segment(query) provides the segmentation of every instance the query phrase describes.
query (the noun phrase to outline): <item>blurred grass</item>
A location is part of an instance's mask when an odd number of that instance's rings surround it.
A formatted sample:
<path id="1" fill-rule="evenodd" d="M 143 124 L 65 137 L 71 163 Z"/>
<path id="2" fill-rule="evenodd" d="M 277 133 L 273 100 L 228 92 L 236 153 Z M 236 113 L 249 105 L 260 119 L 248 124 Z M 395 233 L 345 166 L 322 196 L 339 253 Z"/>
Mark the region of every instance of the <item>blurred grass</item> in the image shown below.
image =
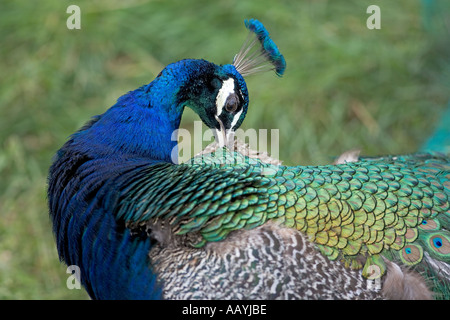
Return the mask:
<path id="1" fill-rule="evenodd" d="M 221 64 L 230 62 L 246 36 L 242 20 L 252 17 L 260 19 L 267 27 L 287 60 L 288 66 L 285 76 L 280 80 L 272 74 L 262 74 L 248 78 L 251 106 L 243 128 L 280 129 L 280 157 L 287 164 L 314 164 L 329 163 L 332 157 L 348 149 L 361 148 L 364 155 L 412 153 L 425 141 L 449 98 L 450 71 L 448 57 L 448 43 L 443 42 L 436 14 L 448 22 L 448 5 L 443 1 L 409 1 L 365 1 L 268 1 L 127 1 L 45 1 L 33 2 L 22 0 L 0 4 L 0 143 L 0 299 L 82 299 L 87 297 L 83 290 L 67 290 L 65 267 L 58 262 L 46 206 L 46 175 L 52 156 L 71 134 L 93 115 L 104 112 L 121 95 L 151 81 L 165 65 L 183 58 L 203 58 Z M 81 30 L 67 30 L 66 25 L 66 7 L 71 4 L 79 5 L 82 13 Z M 366 29 L 366 7 L 377 3 L 381 9 L 381 30 Z M 183 118 L 182 126 L 191 129 L 195 116 L 189 110 Z"/>

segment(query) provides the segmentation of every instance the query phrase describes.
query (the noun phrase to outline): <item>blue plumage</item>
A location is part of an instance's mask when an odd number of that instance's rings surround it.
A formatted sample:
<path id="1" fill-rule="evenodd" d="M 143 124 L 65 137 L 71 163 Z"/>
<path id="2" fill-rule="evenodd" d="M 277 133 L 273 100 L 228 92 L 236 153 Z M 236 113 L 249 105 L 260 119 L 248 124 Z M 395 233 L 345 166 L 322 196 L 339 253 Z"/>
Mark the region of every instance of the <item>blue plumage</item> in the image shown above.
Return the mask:
<path id="1" fill-rule="evenodd" d="M 286 68 L 286 62 L 283 56 L 276 45 L 270 37 L 268 32 L 264 26 L 261 22 L 255 19 L 251 19 L 249 20 L 245 20 L 245 26 L 251 31 L 255 33 L 262 46 L 263 50 L 268 54 L 268 57 L 275 67 L 276 72 L 279 76 L 283 75 Z"/>
<path id="2" fill-rule="evenodd" d="M 229 132 L 238 129 L 246 115 L 249 101 L 247 88 L 243 77 L 232 64 L 220 66 L 205 60 L 185 59 L 168 65 L 152 82 L 126 94 L 118 99 L 116 104 L 102 114 L 95 117 L 72 136 L 56 154 L 49 172 L 48 202 L 59 256 L 66 264 L 80 266 L 82 283 L 93 299 L 161 299 L 161 286 L 151 266 L 148 255 L 152 247 L 153 239 L 128 228 L 129 219 L 118 214 L 120 200 L 127 196 L 134 181 L 148 170 L 159 170 L 170 164 L 177 163 L 177 142 L 172 139 L 173 134 L 179 126 L 184 107 L 191 107 L 225 144 Z M 162 180 L 168 178 L 163 170 Z"/>
<path id="3" fill-rule="evenodd" d="M 345 159 L 337 165 L 285 167 L 265 162 L 254 155 L 247 157 L 223 148 L 212 154 L 194 158 L 190 164 L 179 164 L 173 135 L 179 126 L 184 107 L 190 107 L 216 135 L 219 146 L 229 145 L 229 139 L 245 118 L 250 103 L 244 76 L 270 69 L 281 75 L 285 67 L 284 59 L 262 25 L 254 19 L 245 23 L 256 39 L 246 42 L 231 64 L 221 66 L 204 60 L 186 59 L 168 65 L 152 82 L 124 95 L 105 113 L 94 117 L 65 143 L 55 156 L 49 172 L 48 201 L 58 253 L 62 262 L 80 267 L 80 280 L 92 298 L 101 299 L 222 298 L 227 299 L 313 299 L 431 298 L 432 294 L 421 274 L 400 268 L 401 263 L 431 275 L 436 293 L 447 297 L 450 255 L 449 213 L 450 203 L 450 162 L 448 155 L 433 153 L 366 159 Z M 363 277 L 370 277 L 375 266 L 383 280 L 383 292 L 371 290 Z"/>
<path id="4" fill-rule="evenodd" d="M 250 32 L 242 47 L 234 59 L 233 64 L 238 72 L 244 77 L 261 71 L 274 70 L 280 78 L 284 73 L 286 68 L 286 61 L 276 45 L 270 37 L 268 32 L 265 28 L 262 23 L 255 19 L 251 19 L 249 20 L 245 20 L 245 26 Z"/>

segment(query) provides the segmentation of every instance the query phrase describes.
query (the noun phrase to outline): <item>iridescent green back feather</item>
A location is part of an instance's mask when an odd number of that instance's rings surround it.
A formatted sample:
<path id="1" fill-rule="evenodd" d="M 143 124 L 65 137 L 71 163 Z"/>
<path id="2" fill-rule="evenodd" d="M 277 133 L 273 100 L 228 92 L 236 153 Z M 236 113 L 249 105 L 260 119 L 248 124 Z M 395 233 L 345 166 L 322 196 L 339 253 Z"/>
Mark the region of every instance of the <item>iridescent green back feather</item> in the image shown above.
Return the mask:
<path id="1" fill-rule="evenodd" d="M 191 163 L 179 166 L 167 165 L 155 165 L 142 172 L 124 193 L 117 215 L 133 224 L 141 224 L 156 218 L 169 220 L 178 234 L 199 233 L 202 241 L 193 245 L 201 246 L 210 241 L 219 241 L 227 237 L 230 232 L 244 228 L 249 229 L 259 226 L 272 219 L 305 233 L 327 257 L 345 261 L 350 268 L 362 268 L 364 276 L 369 276 L 368 270 L 370 265 L 377 265 L 383 275 L 385 268 L 381 255 L 400 261 L 409 266 L 429 265 L 431 261 L 438 261 L 445 270 L 450 262 L 450 234 L 448 229 L 450 218 L 450 160 L 443 155 L 426 153 L 399 157 L 364 159 L 358 162 L 337 165 L 288 167 L 264 164 L 256 160 L 223 151 L 193 159 Z"/>

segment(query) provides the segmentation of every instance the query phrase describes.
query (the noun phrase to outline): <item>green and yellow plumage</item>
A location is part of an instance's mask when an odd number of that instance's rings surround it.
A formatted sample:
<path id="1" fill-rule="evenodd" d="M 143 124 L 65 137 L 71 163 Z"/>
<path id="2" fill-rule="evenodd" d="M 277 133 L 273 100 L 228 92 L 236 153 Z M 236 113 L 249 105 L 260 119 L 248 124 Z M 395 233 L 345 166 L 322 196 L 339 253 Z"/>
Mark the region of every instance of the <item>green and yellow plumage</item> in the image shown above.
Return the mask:
<path id="1" fill-rule="evenodd" d="M 305 233 L 330 260 L 340 259 L 349 267 L 363 269 L 363 275 L 369 276 L 368 267 L 375 264 L 381 269 L 380 277 L 386 269 L 382 256 L 400 261 L 409 266 L 419 265 L 426 256 L 446 263 L 450 263 L 450 233 L 444 226 L 449 226 L 450 172 L 450 162 L 448 157 L 440 154 L 423 153 L 396 157 L 368 158 L 355 162 L 336 165 L 287 167 L 266 164 L 256 159 L 247 158 L 238 153 L 224 151 L 192 159 L 191 163 L 179 166 L 161 165 L 144 170 L 126 192 L 119 209 L 119 216 L 136 224 L 141 224 L 153 219 L 169 219 L 177 234 L 198 234 L 200 241 L 193 245 L 199 248 L 206 243 L 224 240 L 231 232 L 241 229 L 251 229 L 272 220 Z M 162 179 L 169 174 L 170 179 Z"/>

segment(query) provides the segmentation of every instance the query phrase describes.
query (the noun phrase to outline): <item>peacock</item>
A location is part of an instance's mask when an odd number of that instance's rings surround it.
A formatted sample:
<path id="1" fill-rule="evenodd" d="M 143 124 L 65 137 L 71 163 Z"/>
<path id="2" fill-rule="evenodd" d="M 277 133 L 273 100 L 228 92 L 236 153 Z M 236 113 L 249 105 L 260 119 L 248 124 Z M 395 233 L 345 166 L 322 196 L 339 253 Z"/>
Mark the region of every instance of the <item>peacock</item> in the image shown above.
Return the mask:
<path id="1" fill-rule="evenodd" d="M 80 270 L 79 279 L 92 299 L 415 299 L 450 298 L 450 257 L 450 159 L 448 154 L 436 150 L 406 155 L 377 157 L 343 156 L 334 164 L 315 166 L 284 166 L 276 159 L 253 152 L 235 140 L 233 134 L 242 123 L 248 110 L 249 96 L 244 78 L 255 73 L 272 70 L 281 78 L 286 68 L 285 59 L 261 22 L 252 18 L 244 23 L 250 34 L 231 64 L 219 65 L 203 60 L 187 59 L 172 63 L 162 70 L 152 82 L 120 97 L 114 105 L 102 114 L 94 117 L 71 137 L 56 153 L 49 171 L 48 186 L 48 206 L 59 257 L 67 265 L 76 265 Z M 216 142 L 214 146 L 185 163 L 178 163 L 177 142 L 171 138 L 178 126 L 185 106 L 194 110 L 208 128 L 214 131 Z"/>

